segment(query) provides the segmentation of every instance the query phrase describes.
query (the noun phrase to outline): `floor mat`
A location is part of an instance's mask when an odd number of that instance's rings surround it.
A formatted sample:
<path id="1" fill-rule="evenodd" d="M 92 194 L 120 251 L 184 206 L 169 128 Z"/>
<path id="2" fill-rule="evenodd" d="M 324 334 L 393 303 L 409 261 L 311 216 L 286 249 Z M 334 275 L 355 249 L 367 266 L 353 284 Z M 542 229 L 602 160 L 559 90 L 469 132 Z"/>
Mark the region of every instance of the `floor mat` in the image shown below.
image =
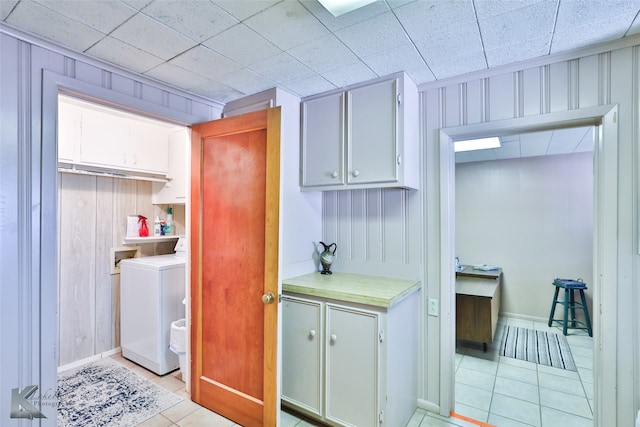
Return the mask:
<path id="1" fill-rule="evenodd" d="M 500 349 L 500 355 L 503 356 L 527 361 L 572 371 L 577 371 L 576 366 L 573 360 L 569 345 L 564 335 L 524 328 L 511 326 L 507 326 L 504 332 Z"/>
<path id="2" fill-rule="evenodd" d="M 136 425 L 180 402 L 182 398 L 138 375 L 124 366 L 107 358 L 103 358 L 98 361 L 58 374 L 58 413 L 57 418 L 58 426 L 92 426 L 127 427 Z"/>

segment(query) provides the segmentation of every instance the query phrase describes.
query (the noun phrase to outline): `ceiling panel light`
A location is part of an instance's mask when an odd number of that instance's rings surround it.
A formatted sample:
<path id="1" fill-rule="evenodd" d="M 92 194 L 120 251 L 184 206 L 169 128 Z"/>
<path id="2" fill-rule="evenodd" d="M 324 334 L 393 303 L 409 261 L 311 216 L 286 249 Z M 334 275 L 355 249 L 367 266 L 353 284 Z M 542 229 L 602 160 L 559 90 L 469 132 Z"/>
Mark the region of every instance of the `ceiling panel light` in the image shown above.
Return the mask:
<path id="1" fill-rule="evenodd" d="M 330 13 L 336 17 L 362 7 L 368 4 L 372 3 L 377 0 L 318 0 Z"/>
<path id="2" fill-rule="evenodd" d="M 488 138 L 484 138 L 467 140 L 454 141 L 454 151 L 457 152 L 469 151 L 486 149 L 497 148 L 501 147 L 500 141 L 498 137 L 492 137 Z"/>

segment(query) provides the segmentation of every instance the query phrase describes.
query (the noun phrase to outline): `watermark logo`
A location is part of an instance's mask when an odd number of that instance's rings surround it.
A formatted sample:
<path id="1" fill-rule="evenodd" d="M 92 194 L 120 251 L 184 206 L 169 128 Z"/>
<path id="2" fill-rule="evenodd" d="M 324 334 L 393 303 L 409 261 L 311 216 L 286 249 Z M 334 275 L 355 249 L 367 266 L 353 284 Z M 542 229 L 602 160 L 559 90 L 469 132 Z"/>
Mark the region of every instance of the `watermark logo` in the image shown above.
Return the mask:
<path id="1" fill-rule="evenodd" d="M 38 389 L 38 385 L 33 385 L 26 387 L 21 391 L 17 388 L 12 389 L 11 407 L 10 414 L 10 418 L 25 418 L 29 419 L 38 418 L 46 418 L 46 416 L 28 400 Z"/>

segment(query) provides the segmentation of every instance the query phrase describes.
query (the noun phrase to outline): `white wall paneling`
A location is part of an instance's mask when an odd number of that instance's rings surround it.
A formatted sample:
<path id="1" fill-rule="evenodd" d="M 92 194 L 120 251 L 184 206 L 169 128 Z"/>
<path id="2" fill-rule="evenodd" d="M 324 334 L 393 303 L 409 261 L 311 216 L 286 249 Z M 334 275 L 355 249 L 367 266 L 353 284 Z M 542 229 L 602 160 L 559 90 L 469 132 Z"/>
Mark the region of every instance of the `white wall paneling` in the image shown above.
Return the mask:
<path id="1" fill-rule="evenodd" d="M 550 285 L 555 277 L 582 279 L 588 284 L 587 297 L 590 311 L 593 317 L 592 297 L 593 286 L 593 157 L 591 152 L 572 154 L 456 164 L 455 206 L 456 252 L 463 264 L 496 264 L 503 268 L 500 313 L 547 322 L 554 287 Z"/>
<path id="2" fill-rule="evenodd" d="M 336 258 L 331 270 L 351 273 L 403 278 L 419 278 L 421 234 L 415 232 L 417 225 L 419 229 L 419 193 L 413 190 L 391 189 L 370 189 L 366 190 L 347 190 L 322 192 L 323 226 L 322 241 L 337 244 Z"/>
<path id="3" fill-rule="evenodd" d="M 449 346 L 446 335 L 453 334 L 453 322 L 447 310 L 452 300 L 441 293 L 453 291 L 448 272 L 441 269 L 451 267 L 452 260 L 442 260 L 433 250 L 438 246 L 445 257 L 451 246 L 438 241 L 450 234 L 444 217 L 451 204 L 451 187 L 455 181 L 449 171 L 448 157 L 439 152 L 448 149 L 448 142 L 442 138 L 517 133 L 528 130 L 603 123 L 601 130 L 605 135 L 596 151 L 595 228 L 603 235 L 594 237 L 594 270 L 597 280 L 593 287 L 595 305 L 602 305 L 594 339 L 596 348 L 602 347 L 602 354 L 596 353 L 596 411 L 594 418 L 596 425 L 631 425 L 640 402 L 639 329 L 638 318 L 632 314 L 639 305 L 640 265 L 635 238 L 637 234 L 638 130 L 638 47 L 624 47 L 616 50 L 549 63 L 521 64 L 521 69 L 481 72 L 476 80 L 471 76 L 452 80 L 457 84 L 466 83 L 467 88 L 477 86 L 488 79 L 490 83 L 480 99 L 467 95 L 464 117 L 479 117 L 489 101 L 490 109 L 486 122 L 476 124 L 452 123 L 448 118 L 450 97 L 443 103 L 442 91 L 449 91 L 453 84 L 446 82 L 433 82 L 422 87 L 422 115 L 425 145 L 425 188 L 433 190 L 425 193 L 424 213 L 425 240 L 425 297 L 441 297 L 441 318 L 425 317 L 427 359 L 425 365 L 423 404 L 447 414 L 451 401 L 451 384 L 447 385 L 450 370 L 442 364 L 452 364 L 453 354 L 443 347 Z M 437 133 L 441 127 L 447 127 L 441 136 Z M 440 358 L 432 356 L 437 346 Z M 431 185 L 429 179 L 434 179 L 441 184 Z M 495 99 L 501 99 L 499 105 L 492 104 Z M 449 181 L 449 185 L 442 185 L 443 178 Z"/>
<path id="4" fill-rule="evenodd" d="M 0 132 L 1 192 L 0 222 L 3 235 L 3 248 L 0 260 L 3 273 L 0 318 L 3 347 L 14 349 L 0 353 L 0 376 L 3 387 L 0 391 L 0 416 L 6 426 L 22 425 L 20 421 L 9 417 L 12 388 L 22 388 L 35 384 L 42 393 L 55 390 L 57 378 L 57 335 L 58 269 L 57 192 L 58 188 L 56 138 L 57 94 L 64 91 L 176 123 L 188 124 L 220 117 L 221 105 L 184 93 L 115 67 L 103 64 L 75 52 L 60 48 L 43 40 L 0 26 L 0 70 L 1 108 L 3 120 Z M 56 410 L 52 405 L 42 405 L 42 411 L 47 418 L 39 421 L 41 426 L 55 426 Z M 92 291 L 96 301 L 108 298 L 104 282 Z M 107 333 L 102 327 L 97 329 L 105 340 Z M 89 295 L 83 290 L 79 297 L 85 298 Z M 96 198 L 92 203 L 102 206 Z"/>

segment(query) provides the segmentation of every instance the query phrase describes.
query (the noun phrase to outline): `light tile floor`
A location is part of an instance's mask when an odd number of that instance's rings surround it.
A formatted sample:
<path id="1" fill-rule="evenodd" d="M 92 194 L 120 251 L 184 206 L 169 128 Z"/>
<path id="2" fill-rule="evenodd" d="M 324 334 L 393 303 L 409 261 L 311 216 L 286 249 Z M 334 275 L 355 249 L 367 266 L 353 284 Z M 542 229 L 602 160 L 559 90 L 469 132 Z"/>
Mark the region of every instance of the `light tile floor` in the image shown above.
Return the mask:
<path id="1" fill-rule="evenodd" d="M 593 426 L 593 341 L 584 330 L 568 330 L 567 338 L 578 372 L 571 371 L 500 356 L 498 352 L 505 325 L 517 326 L 561 334 L 562 330 L 559 326 L 548 327 L 546 323 L 500 317 L 494 342 L 488 346 L 487 352 L 483 351 L 481 344 L 458 341 L 456 352 L 456 373 L 455 412 L 462 415 L 500 427 L 523 426 L 552 427 L 561 426 Z"/>
<path id="2" fill-rule="evenodd" d="M 593 404 L 592 339 L 584 331 L 570 330 L 567 337 L 578 371 L 574 372 L 499 356 L 498 351 L 501 335 L 506 324 L 558 333 L 562 330 L 557 327 L 548 328 L 546 323 L 500 318 L 494 342 L 484 353 L 480 344 L 458 341 L 455 358 L 456 378 L 455 413 L 500 427 L 518 427 L 523 426 L 554 427 L 593 426 Z M 182 402 L 153 417 L 141 424 L 142 427 L 241 427 L 233 422 L 191 401 L 178 372 L 161 377 L 125 359 L 120 355 L 114 355 L 113 359 L 153 382 L 184 398 Z M 444 417 L 417 408 L 407 427 L 472 427 L 477 425 L 460 419 Z M 321 425 L 308 420 L 302 419 L 292 413 L 281 411 L 281 427 L 315 427 Z"/>

